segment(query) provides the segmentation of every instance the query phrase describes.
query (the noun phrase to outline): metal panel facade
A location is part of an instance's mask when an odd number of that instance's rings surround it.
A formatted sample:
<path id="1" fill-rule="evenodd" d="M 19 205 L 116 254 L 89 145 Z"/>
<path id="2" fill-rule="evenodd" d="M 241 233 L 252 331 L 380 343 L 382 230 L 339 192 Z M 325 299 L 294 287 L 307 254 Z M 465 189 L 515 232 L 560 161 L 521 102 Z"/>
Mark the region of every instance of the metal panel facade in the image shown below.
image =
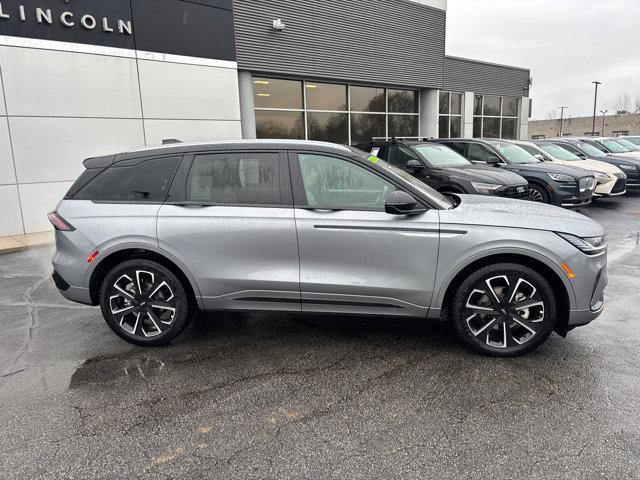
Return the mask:
<path id="1" fill-rule="evenodd" d="M 459 92 L 470 91 L 480 94 L 511 96 L 519 97 L 528 96 L 528 91 L 530 74 L 530 70 L 506 66 L 447 56 L 445 58 L 444 89 Z"/>
<path id="2" fill-rule="evenodd" d="M 402 86 L 440 88 L 443 81 L 446 12 L 405 0 L 308 0 L 304 1 L 286 0 L 234 0 L 237 52 L 239 68 L 253 71 L 270 73 Z M 282 19 L 287 26 L 283 32 L 274 31 L 271 24 L 276 19 Z"/>

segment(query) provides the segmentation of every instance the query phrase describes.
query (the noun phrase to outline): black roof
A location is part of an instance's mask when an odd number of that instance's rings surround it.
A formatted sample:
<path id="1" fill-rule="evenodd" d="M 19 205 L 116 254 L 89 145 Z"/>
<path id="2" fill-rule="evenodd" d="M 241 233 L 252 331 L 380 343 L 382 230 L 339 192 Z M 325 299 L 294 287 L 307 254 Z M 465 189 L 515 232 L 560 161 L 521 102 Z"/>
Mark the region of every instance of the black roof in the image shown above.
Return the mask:
<path id="1" fill-rule="evenodd" d="M 290 149 L 311 151 L 320 149 L 326 151 L 333 151 L 337 153 L 352 153 L 351 149 L 346 146 L 326 142 L 295 140 L 224 140 L 220 141 L 214 141 L 187 143 L 173 143 L 165 145 L 149 147 L 87 159 L 83 163 L 86 169 L 95 168 L 104 168 L 114 163 L 145 158 L 151 156 L 172 155 L 199 152 L 205 150 L 215 149 L 234 150 L 270 149 L 283 150 Z"/>

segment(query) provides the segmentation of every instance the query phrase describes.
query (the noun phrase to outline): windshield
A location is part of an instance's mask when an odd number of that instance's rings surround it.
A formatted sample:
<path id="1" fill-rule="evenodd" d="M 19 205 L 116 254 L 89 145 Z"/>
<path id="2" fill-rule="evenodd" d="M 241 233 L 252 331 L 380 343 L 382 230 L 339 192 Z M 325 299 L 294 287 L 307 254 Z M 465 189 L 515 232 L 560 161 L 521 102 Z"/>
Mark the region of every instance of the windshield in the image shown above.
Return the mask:
<path id="1" fill-rule="evenodd" d="M 601 140 L 601 142 L 607 149 L 613 153 L 627 153 L 631 151 L 631 150 L 625 147 L 619 143 L 613 140 L 609 140 L 605 139 L 606 140 Z"/>
<path id="2" fill-rule="evenodd" d="M 582 160 L 581 158 L 560 146 L 553 144 L 540 144 L 539 147 L 553 157 L 559 160 L 566 161 L 578 161 Z"/>
<path id="3" fill-rule="evenodd" d="M 405 182 L 408 183 L 431 201 L 431 203 L 443 209 L 453 209 L 456 205 L 452 200 L 438 192 L 411 175 L 381 159 L 354 147 L 348 147 L 355 153 L 374 163 L 393 177 L 398 177 Z"/>
<path id="4" fill-rule="evenodd" d="M 631 151 L 636 151 L 640 148 L 635 144 L 623 138 L 617 138 L 615 141 L 620 144 L 621 144 L 625 147 Z"/>
<path id="5" fill-rule="evenodd" d="M 490 142 L 510 163 L 519 164 L 526 164 L 541 163 L 541 161 L 519 146 L 511 143 L 494 142 Z"/>
<path id="6" fill-rule="evenodd" d="M 442 145 L 426 144 L 424 145 L 418 145 L 413 147 L 415 151 L 429 163 L 433 166 L 461 166 L 472 165 L 469 161 L 451 149 Z"/>
<path id="7" fill-rule="evenodd" d="M 593 158 L 602 158 L 607 157 L 607 154 L 590 144 L 585 143 L 581 143 L 577 145 L 588 157 Z"/>

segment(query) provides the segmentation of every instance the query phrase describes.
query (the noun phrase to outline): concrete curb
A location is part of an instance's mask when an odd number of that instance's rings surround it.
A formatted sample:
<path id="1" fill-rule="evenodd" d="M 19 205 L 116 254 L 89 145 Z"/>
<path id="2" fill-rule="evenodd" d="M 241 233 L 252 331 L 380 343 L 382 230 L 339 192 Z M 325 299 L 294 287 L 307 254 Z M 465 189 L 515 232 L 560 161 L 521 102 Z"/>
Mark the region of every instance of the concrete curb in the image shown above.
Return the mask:
<path id="1" fill-rule="evenodd" d="M 49 231 L 47 232 L 43 232 L 24 235 L 9 236 L 5 237 L 0 237 L 0 255 L 5 254 L 23 251 L 29 248 L 34 247 L 49 245 L 54 243 L 54 231 Z"/>

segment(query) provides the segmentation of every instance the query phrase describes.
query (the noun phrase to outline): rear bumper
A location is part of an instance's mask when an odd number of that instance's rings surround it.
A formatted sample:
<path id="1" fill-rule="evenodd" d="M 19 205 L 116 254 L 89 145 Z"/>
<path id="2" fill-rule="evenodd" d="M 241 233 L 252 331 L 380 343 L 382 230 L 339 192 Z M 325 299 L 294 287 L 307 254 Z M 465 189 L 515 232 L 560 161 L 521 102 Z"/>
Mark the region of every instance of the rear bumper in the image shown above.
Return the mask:
<path id="1" fill-rule="evenodd" d="M 88 288 L 70 286 L 64 278 L 55 270 L 52 272 L 52 278 L 56 287 L 62 296 L 68 300 L 78 303 L 88 305 L 93 305 L 91 298 L 90 293 Z"/>

